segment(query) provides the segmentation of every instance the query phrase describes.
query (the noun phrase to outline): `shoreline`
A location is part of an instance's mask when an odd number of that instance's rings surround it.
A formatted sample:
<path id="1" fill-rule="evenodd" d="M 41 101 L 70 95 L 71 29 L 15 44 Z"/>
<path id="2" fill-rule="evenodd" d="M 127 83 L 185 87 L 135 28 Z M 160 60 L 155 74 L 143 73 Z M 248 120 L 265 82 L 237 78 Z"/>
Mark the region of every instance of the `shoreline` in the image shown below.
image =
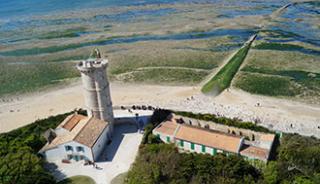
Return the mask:
<path id="1" fill-rule="evenodd" d="M 156 85 L 134 84 L 111 82 L 111 95 L 114 106 L 129 105 L 150 105 L 163 108 L 175 110 L 190 111 L 196 113 L 209 113 L 232 118 L 239 118 L 245 121 L 256 122 L 260 125 L 271 129 L 286 132 L 298 133 L 304 135 L 320 137 L 320 106 L 306 104 L 288 100 L 256 95 L 232 88 L 215 97 L 203 95 L 198 86 L 166 86 Z M 64 113 L 84 106 L 84 100 L 82 94 L 81 83 L 78 81 L 62 88 L 55 88 L 42 91 L 41 92 L 18 96 L 19 100 L 11 102 L 0 103 L 0 133 L 6 132 L 31 123 L 38 119 L 46 118 L 50 116 Z"/>

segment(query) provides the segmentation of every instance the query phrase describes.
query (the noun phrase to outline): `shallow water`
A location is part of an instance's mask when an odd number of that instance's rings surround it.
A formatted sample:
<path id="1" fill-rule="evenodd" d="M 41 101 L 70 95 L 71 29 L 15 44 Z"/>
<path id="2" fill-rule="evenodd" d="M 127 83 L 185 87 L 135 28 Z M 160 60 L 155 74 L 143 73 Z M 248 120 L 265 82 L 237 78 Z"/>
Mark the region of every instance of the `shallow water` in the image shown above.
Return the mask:
<path id="1" fill-rule="evenodd" d="M 320 47 L 320 29 L 318 26 L 320 23 L 320 3 L 301 3 L 288 7 L 287 9 L 281 16 L 281 17 L 270 26 L 266 28 L 272 31 L 272 30 L 279 33 L 278 36 L 267 36 L 266 39 L 271 42 L 281 42 L 298 41 L 307 43 L 315 46 Z"/>
<path id="2" fill-rule="evenodd" d="M 201 39 L 205 39 L 214 37 L 231 36 L 233 43 L 242 43 L 246 41 L 250 36 L 256 33 L 256 30 L 246 29 L 216 29 L 218 30 L 213 30 L 205 32 L 191 32 L 174 34 L 160 35 L 137 35 L 122 37 L 116 37 L 103 40 L 99 40 L 90 42 L 75 44 L 57 46 L 51 47 L 37 48 L 23 49 L 4 52 L 0 52 L 0 55 L 7 56 L 18 56 L 35 55 L 40 54 L 51 53 L 73 49 L 90 46 L 100 46 L 114 44 L 128 43 L 132 43 L 142 41 L 152 41 L 175 40 L 184 40 Z M 226 50 L 226 48 L 222 48 L 223 46 L 216 48 L 216 51 Z M 231 46 L 228 50 L 233 49 Z"/>

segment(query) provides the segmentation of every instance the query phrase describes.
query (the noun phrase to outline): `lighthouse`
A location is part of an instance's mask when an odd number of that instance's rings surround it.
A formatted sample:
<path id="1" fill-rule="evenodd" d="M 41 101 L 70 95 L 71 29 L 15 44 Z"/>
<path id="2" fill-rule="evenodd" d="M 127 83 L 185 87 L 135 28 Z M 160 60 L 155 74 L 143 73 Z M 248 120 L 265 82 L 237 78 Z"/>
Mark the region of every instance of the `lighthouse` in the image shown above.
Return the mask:
<path id="1" fill-rule="evenodd" d="M 110 128 L 112 133 L 113 127 L 114 119 L 112 103 L 111 99 L 109 83 L 106 70 L 108 65 L 108 60 L 102 58 L 100 53 L 98 49 L 95 49 L 87 60 L 82 61 L 77 64 L 77 68 L 81 73 L 82 82 L 83 86 L 83 90 L 85 101 L 85 106 L 88 116 L 97 118 L 107 122 L 111 125 Z"/>

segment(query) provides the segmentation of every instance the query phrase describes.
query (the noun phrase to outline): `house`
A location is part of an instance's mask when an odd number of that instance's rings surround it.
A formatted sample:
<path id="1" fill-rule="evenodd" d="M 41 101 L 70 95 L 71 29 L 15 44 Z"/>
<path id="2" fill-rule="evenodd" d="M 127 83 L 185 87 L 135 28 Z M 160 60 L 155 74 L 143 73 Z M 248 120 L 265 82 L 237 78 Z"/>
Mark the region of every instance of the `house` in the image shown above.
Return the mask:
<path id="1" fill-rule="evenodd" d="M 52 133 L 47 133 L 47 137 L 48 143 L 38 152 L 48 161 L 57 161 L 66 159 L 75 161 L 84 160 L 96 161 L 111 137 L 111 133 L 109 128 L 109 124 L 102 120 L 98 119 L 94 117 L 89 117 L 75 113 L 75 114 L 70 115 L 55 129 L 50 131 Z"/>
<path id="2" fill-rule="evenodd" d="M 264 134 L 258 137 L 261 139 L 254 141 L 250 141 L 246 140 L 244 136 L 229 134 L 224 132 L 206 128 L 202 128 L 197 126 L 193 126 L 184 122 L 182 118 L 183 117 L 172 115 L 169 119 L 161 123 L 153 130 L 153 134 L 160 138 L 163 142 L 168 143 L 172 143 L 176 144 L 181 151 L 201 153 L 215 155 L 218 153 L 223 153 L 227 155 L 231 154 L 240 155 L 250 160 L 260 160 L 266 162 L 269 158 L 271 149 L 275 136 L 272 134 Z"/>

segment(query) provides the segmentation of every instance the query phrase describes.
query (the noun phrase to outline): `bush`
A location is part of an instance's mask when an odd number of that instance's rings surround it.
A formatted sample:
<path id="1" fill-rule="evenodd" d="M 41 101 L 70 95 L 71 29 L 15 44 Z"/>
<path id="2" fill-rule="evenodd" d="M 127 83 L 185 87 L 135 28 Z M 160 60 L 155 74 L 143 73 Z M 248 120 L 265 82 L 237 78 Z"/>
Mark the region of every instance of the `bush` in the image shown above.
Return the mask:
<path id="1" fill-rule="evenodd" d="M 261 177 L 260 173 L 255 168 L 238 156 L 231 156 L 227 157 L 223 155 L 214 156 L 199 154 L 195 154 L 179 153 L 173 144 L 148 144 L 140 148 L 139 154 L 128 175 L 126 183 L 133 184 L 145 184 L 168 183 L 179 183 L 183 184 L 190 183 L 200 183 L 204 184 L 219 183 L 256 183 Z"/>

